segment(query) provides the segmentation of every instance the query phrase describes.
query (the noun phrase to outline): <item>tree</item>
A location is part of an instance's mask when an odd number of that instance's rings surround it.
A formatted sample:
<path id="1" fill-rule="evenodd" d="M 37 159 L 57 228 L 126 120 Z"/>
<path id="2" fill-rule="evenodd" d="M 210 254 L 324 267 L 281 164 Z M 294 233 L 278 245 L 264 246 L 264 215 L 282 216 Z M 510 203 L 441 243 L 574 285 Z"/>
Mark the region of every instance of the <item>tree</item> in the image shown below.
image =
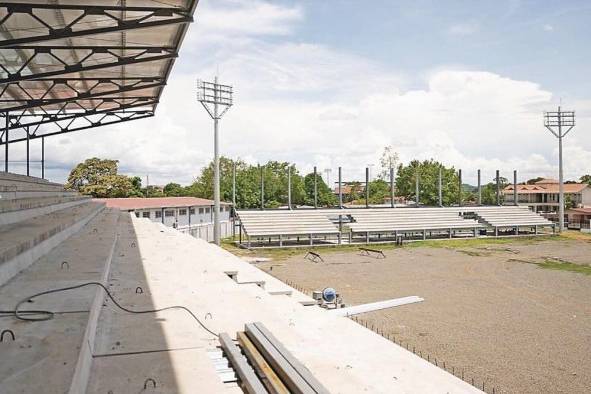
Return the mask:
<path id="1" fill-rule="evenodd" d="M 383 204 L 386 198 L 390 198 L 390 183 L 382 179 L 377 179 L 369 183 L 369 204 Z"/>
<path id="2" fill-rule="evenodd" d="M 399 161 L 398 153 L 394 151 L 392 146 L 386 146 L 381 156 L 380 161 L 381 170 L 378 176 L 379 179 L 385 180 L 389 179 L 390 173 L 390 168 L 396 168 Z M 371 188 L 370 191 L 371 194 Z"/>
<path id="3" fill-rule="evenodd" d="M 398 166 L 396 182 L 396 195 L 404 197 L 409 200 L 415 200 L 416 196 L 416 178 L 419 177 L 419 193 L 420 203 L 426 205 L 439 205 L 438 192 L 438 180 L 440 167 L 442 170 L 442 200 L 444 207 L 458 203 L 459 191 L 459 180 L 457 172 L 453 167 L 447 168 L 432 159 L 421 162 L 417 160 L 413 160 L 406 166 L 401 164 Z M 462 200 L 466 201 L 470 194 L 462 190 Z"/>
<path id="4" fill-rule="evenodd" d="M 129 197 L 144 197 L 145 195 L 142 189 L 142 182 L 140 177 L 139 176 L 135 176 L 130 178 L 130 180 L 132 184 L 132 189 L 129 194 Z"/>
<path id="5" fill-rule="evenodd" d="M 580 177 L 580 182 L 582 183 L 586 183 L 590 185 L 591 185 L 591 175 L 584 175 Z"/>
<path id="6" fill-rule="evenodd" d="M 534 178 L 527 180 L 526 184 L 531 185 L 537 183 L 537 182 L 542 180 L 545 178 L 541 177 L 538 177 Z"/>
<path id="7" fill-rule="evenodd" d="M 186 194 L 186 190 L 181 185 L 177 183 L 171 182 L 164 186 L 163 191 L 164 195 L 168 197 L 175 196 L 185 196 Z"/>
<path id="8" fill-rule="evenodd" d="M 101 198 L 126 197 L 135 190 L 132 180 L 126 176 L 117 174 L 118 168 L 118 161 L 106 159 L 90 158 L 79 164 L 70 172 L 66 186 L 67 190 L 75 190 L 83 194 L 90 195 Z"/>
<path id="9" fill-rule="evenodd" d="M 324 207 L 333 206 L 337 204 L 338 202 L 336 197 L 320 175 L 316 174 L 316 180 L 317 200 L 318 206 Z M 306 196 L 306 205 L 314 205 L 314 172 L 308 174 L 304 177 L 304 181 Z"/>
<path id="10" fill-rule="evenodd" d="M 497 205 L 496 192 L 496 179 L 494 179 L 490 182 L 482 187 L 482 205 Z M 503 191 L 504 188 L 509 185 L 508 179 L 504 177 L 499 177 L 500 199 L 500 204 L 503 204 L 504 200 L 504 196 Z"/>

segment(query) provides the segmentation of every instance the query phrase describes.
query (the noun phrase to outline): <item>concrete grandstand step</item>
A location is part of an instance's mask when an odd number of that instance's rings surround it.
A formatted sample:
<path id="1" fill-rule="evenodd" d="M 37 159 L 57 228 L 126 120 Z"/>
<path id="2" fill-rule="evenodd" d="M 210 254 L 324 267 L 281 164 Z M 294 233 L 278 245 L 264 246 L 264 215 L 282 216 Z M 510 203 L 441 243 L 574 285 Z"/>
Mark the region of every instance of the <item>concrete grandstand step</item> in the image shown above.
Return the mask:
<path id="1" fill-rule="evenodd" d="M 70 207 L 81 204 L 90 200 L 90 197 L 85 196 L 73 195 L 74 196 L 42 197 L 5 200 L 0 200 L 0 226 L 15 223 Z"/>
<path id="2" fill-rule="evenodd" d="M 0 352 L 3 360 L 10 360 L 0 371 L 0 392 L 8 394 L 17 393 L 81 393 L 76 386 L 73 390 L 71 385 L 75 379 L 79 356 L 86 345 L 83 339 L 89 320 L 89 311 L 93 302 L 94 288 L 87 287 L 36 298 L 33 304 L 25 304 L 22 309 L 47 310 L 57 312 L 51 320 L 27 323 L 8 317 L 2 318 L 2 328 L 14 330 L 16 340 L 0 342 Z M 42 256 L 31 265 L 0 287 L 0 310 L 13 310 L 16 304 L 20 301 L 42 291 L 75 285 L 91 281 L 99 281 L 110 254 L 111 249 L 116 236 L 118 212 L 110 210 L 103 210 L 96 215 L 79 231 Z M 65 260 L 69 264 L 61 266 Z"/>
<path id="3" fill-rule="evenodd" d="M 82 203 L 21 221 L 0 226 L 0 286 L 14 276 L 69 237 L 75 233 L 99 212 L 103 209 L 105 205 L 95 202 L 86 201 Z"/>

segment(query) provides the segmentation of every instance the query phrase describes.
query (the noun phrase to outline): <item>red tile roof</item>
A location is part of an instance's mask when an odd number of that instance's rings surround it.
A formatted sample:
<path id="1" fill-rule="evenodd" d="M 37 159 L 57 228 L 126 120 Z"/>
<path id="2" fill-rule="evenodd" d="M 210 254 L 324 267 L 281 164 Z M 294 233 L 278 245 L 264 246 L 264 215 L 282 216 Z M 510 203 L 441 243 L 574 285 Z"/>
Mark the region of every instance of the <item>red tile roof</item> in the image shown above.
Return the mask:
<path id="1" fill-rule="evenodd" d="M 587 215 L 591 215 L 591 207 L 586 207 L 582 208 L 572 208 L 567 210 L 567 213 L 583 214 Z"/>
<path id="2" fill-rule="evenodd" d="M 518 193 L 523 194 L 553 193 L 559 193 L 559 183 L 539 183 L 539 182 L 533 185 L 528 185 L 518 184 L 517 189 Z M 573 184 L 564 184 L 564 193 L 578 193 L 582 191 L 587 187 L 589 187 L 589 185 L 585 183 L 577 183 Z M 511 194 L 513 191 L 513 185 L 509 185 L 503 189 L 505 194 Z"/>
<path id="3" fill-rule="evenodd" d="M 213 200 L 191 197 L 173 197 L 151 198 L 141 198 L 116 198 L 96 199 L 94 201 L 105 202 L 107 207 L 112 208 L 118 208 L 121 210 L 147 209 L 154 208 L 167 208 L 180 207 L 203 206 L 211 206 L 214 204 Z M 223 205 L 228 205 L 230 203 L 222 202 Z"/>

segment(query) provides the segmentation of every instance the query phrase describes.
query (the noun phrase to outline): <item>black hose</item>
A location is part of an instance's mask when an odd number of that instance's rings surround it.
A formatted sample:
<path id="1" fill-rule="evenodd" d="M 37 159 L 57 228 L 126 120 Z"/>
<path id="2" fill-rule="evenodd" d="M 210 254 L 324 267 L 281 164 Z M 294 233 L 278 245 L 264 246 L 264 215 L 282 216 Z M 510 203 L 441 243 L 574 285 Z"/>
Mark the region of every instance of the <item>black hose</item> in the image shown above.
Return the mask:
<path id="1" fill-rule="evenodd" d="M 27 310 L 23 311 L 19 310 L 22 304 L 30 302 L 35 298 L 49 294 L 72 290 L 88 286 L 99 286 L 105 291 L 107 295 L 119 309 L 129 313 L 136 314 L 156 313 L 168 310 L 176 309 L 180 309 L 186 312 L 206 331 L 216 337 L 220 336 L 208 328 L 202 322 L 191 310 L 184 306 L 180 305 L 175 305 L 158 309 L 140 310 L 131 310 L 119 304 L 114 298 L 108 289 L 101 282 L 87 282 L 78 285 L 44 291 L 33 295 L 22 300 L 18 303 L 13 311 L 0 311 L 0 314 L 10 314 L 19 320 L 28 321 L 46 321 L 54 318 L 55 314 L 54 312 L 45 310 Z"/>

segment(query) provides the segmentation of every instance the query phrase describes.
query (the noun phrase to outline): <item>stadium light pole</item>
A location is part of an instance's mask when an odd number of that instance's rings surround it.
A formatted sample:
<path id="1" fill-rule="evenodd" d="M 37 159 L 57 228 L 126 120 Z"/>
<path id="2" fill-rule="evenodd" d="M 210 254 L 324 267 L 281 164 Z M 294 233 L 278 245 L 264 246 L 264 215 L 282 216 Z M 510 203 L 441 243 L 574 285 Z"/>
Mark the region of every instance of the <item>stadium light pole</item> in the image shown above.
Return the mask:
<path id="1" fill-rule="evenodd" d="M 221 118 L 233 104 L 233 93 L 232 86 L 219 84 L 217 75 L 213 82 L 197 81 L 197 99 L 204 107 L 214 122 L 214 183 L 213 187 L 214 195 L 214 241 L 216 245 L 220 245 L 221 241 L 220 232 L 220 179 L 219 156 L 219 130 L 218 123 Z"/>
<path id="2" fill-rule="evenodd" d="M 544 117 L 544 126 L 558 139 L 559 145 L 559 232 L 564 231 L 564 190 L 562 140 L 575 126 L 575 111 L 562 111 L 560 105 L 558 111 L 550 112 L 545 112 Z"/>

